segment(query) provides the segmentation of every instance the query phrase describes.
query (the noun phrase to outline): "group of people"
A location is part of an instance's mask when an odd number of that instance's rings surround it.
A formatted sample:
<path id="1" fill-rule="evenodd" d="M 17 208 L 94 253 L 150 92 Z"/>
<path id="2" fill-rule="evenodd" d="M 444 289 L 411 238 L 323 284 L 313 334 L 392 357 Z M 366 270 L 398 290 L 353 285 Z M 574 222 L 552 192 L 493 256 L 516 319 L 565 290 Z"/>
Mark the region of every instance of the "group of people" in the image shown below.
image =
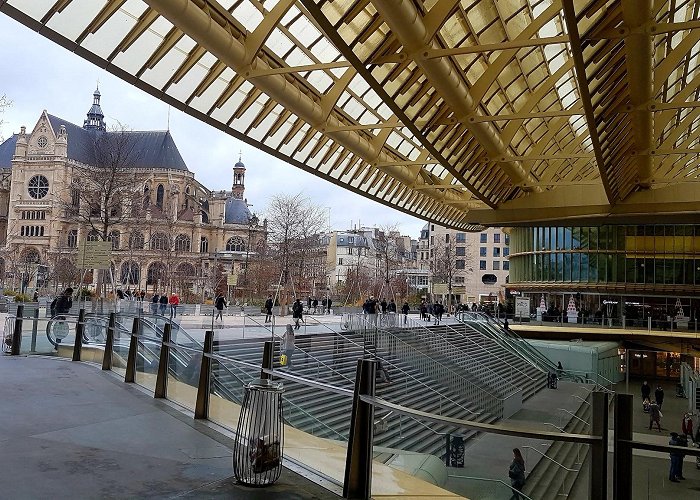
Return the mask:
<path id="1" fill-rule="evenodd" d="M 307 301 L 307 314 L 331 314 L 332 299 L 329 297 L 323 298 L 321 301 L 321 306 L 319 309 L 319 300 L 315 297 L 308 296 Z"/>
<path id="2" fill-rule="evenodd" d="M 445 308 L 441 301 L 435 301 L 435 303 L 428 303 L 422 298 L 419 308 L 421 320 L 429 322 L 431 319 L 431 315 L 434 319 L 434 324 L 439 325 L 442 320 L 442 317 L 445 312 Z"/>
<path id="3" fill-rule="evenodd" d="M 641 388 L 642 403 L 643 411 L 649 414 L 649 430 L 651 430 L 654 424 L 656 424 L 658 431 L 661 432 L 661 427 L 660 422 L 663 415 L 661 411 L 664 399 L 664 393 L 663 388 L 658 384 L 654 394 L 654 401 L 651 400 L 651 387 L 646 380 L 644 381 Z"/>
<path id="4" fill-rule="evenodd" d="M 167 294 L 159 294 L 156 292 L 152 297 L 150 306 L 151 314 L 157 315 L 155 314 L 165 315 L 169 305 L 172 317 L 177 317 L 177 308 L 180 302 L 179 297 L 175 292 L 172 292 L 169 297 Z"/>

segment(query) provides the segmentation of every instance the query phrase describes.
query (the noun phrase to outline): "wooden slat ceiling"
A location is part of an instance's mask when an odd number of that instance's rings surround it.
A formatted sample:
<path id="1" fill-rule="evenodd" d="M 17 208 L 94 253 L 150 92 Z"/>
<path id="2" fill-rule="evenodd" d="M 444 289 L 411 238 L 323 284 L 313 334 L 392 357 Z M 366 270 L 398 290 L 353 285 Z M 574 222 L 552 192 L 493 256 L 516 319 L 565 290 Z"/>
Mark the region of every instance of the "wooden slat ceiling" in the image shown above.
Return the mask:
<path id="1" fill-rule="evenodd" d="M 42 1 L 0 0 L 0 11 L 137 86 L 203 120 L 298 167 L 389 206 L 444 225 L 470 230 L 481 224 L 509 223 L 506 212 L 550 205 L 550 216 L 533 212 L 533 220 L 557 220 L 559 207 L 571 189 L 584 185 L 600 193 L 595 212 L 606 206 L 611 213 L 632 199 L 638 204 L 658 189 L 697 181 L 700 147 L 699 0 L 333 0 L 46 0 Z"/>

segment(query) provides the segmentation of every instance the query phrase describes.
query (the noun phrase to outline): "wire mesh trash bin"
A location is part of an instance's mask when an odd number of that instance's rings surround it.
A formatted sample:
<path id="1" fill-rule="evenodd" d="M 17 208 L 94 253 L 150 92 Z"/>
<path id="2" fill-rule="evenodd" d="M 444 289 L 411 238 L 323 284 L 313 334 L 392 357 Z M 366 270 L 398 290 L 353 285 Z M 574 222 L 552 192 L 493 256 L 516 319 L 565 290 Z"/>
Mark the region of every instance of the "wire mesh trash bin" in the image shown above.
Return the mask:
<path id="1" fill-rule="evenodd" d="M 236 479 L 241 483 L 253 486 L 265 486 L 273 483 L 279 478 L 282 468 L 283 434 L 283 414 L 282 395 L 284 391 L 282 383 L 262 379 L 246 386 L 233 451 L 233 468 Z"/>

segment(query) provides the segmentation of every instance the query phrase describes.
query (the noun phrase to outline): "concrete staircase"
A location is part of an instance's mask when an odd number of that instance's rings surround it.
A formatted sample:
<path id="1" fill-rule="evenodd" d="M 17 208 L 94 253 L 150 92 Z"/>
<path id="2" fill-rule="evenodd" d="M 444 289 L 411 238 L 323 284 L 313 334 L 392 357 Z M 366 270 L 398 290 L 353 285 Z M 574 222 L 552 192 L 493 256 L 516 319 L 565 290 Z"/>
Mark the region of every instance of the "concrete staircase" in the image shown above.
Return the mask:
<path id="1" fill-rule="evenodd" d="M 361 334 L 352 332 L 296 336 L 296 351 L 292 359 L 291 373 L 339 387 L 353 389 L 357 360 L 368 353 L 376 353 L 391 376 L 392 384 L 377 383 L 377 395 L 389 401 L 423 411 L 461 419 L 493 422 L 498 418 L 486 408 L 480 408 L 458 391 L 446 386 L 443 381 L 435 379 L 394 352 L 366 341 Z M 285 418 L 289 424 L 318 436 L 334 439 L 348 439 L 352 399 L 335 393 L 326 392 L 294 382 L 285 381 Z M 375 413 L 375 446 L 426 453 L 442 456 L 444 452 L 445 433 L 457 433 L 468 438 L 476 434 L 447 426 L 419 421 L 378 409 Z M 257 377 L 259 372 L 230 363 L 217 364 L 213 368 L 214 392 L 241 401 L 243 393 L 243 385 Z M 263 339 L 219 342 L 217 347 L 220 354 L 259 366 L 262 359 Z M 279 366 L 279 343 L 275 342 L 275 368 L 290 370 Z"/>
<path id="2" fill-rule="evenodd" d="M 582 444 L 557 441 L 552 443 L 545 453 L 548 458 L 541 457 L 533 469 L 529 472 L 523 492 L 534 499 L 551 500 L 568 496 L 574 486 L 588 454 L 589 446 Z M 591 397 L 589 396 L 579 407 L 563 428 L 564 432 L 571 433 L 586 434 L 590 433 L 591 409 Z M 535 453 L 530 450 L 530 457 L 534 457 Z M 558 465 L 555 461 L 562 465 Z"/>

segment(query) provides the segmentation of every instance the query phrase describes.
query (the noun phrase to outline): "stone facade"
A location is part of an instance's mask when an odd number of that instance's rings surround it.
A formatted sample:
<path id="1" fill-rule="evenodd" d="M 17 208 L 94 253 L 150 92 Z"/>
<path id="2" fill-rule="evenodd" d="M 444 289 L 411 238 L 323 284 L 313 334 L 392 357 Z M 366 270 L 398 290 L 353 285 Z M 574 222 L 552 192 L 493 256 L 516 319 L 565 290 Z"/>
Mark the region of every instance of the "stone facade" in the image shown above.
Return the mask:
<path id="1" fill-rule="evenodd" d="M 240 160 L 233 166 L 233 185 L 231 191 L 213 191 L 202 185 L 188 169 L 180 155 L 169 131 L 128 132 L 139 152 L 139 159 L 130 167 L 136 170 L 134 192 L 143 196 L 143 208 L 109 229 L 112 243 L 112 263 L 115 286 L 124 290 L 169 291 L 176 288 L 180 293 L 210 293 L 221 284 L 221 276 L 214 268 L 237 276 L 240 289 L 246 266 L 266 245 L 266 224 L 250 213 L 245 195 L 245 166 Z M 93 104 L 82 127 L 43 112 L 31 132 L 24 128 L 0 145 L 0 275 L 5 287 L 31 289 L 45 287 L 52 288 L 75 283 L 75 274 L 65 271 L 79 266 L 78 249 L 81 241 L 101 238 L 91 226 L 70 210 L 74 176 L 88 171 L 100 176 L 100 167 L 91 163 L 86 144 L 99 135 L 120 133 L 107 131 L 100 106 L 100 94 L 96 90 Z M 84 283 L 95 283 L 98 274 L 88 270 Z"/>

